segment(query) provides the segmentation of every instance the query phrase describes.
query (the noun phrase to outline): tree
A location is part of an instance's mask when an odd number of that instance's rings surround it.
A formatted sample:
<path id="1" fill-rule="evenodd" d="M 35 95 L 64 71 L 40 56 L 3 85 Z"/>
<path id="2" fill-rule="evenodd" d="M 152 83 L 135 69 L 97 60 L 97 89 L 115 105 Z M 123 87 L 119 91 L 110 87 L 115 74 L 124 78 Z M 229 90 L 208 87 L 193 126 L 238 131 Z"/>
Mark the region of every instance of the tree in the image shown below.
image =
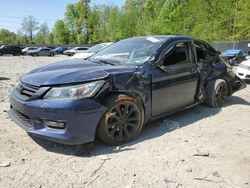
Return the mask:
<path id="1" fill-rule="evenodd" d="M 205 0 L 126 0 L 124 6 L 120 8 L 113 6 L 102 5 L 89 7 L 89 0 L 79 0 L 77 3 L 68 5 L 65 13 L 65 32 L 69 34 L 69 43 L 95 43 L 107 41 L 115 41 L 130 37 L 145 35 L 156 35 L 161 34 L 166 35 L 170 34 L 177 35 L 188 35 L 210 41 L 233 40 L 239 40 L 250 39 L 250 5 L 249 0 L 222 0 L 218 1 L 212 0 L 211 1 Z"/>
<path id="2" fill-rule="evenodd" d="M 21 26 L 22 24 L 22 29 L 24 32 L 25 33 L 29 36 L 30 40 L 31 44 L 32 43 L 33 37 L 34 32 L 38 30 L 38 24 L 39 24 L 33 16 L 30 15 L 26 17 L 23 20 Z"/>
<path id="3" fill-rule="evenodd" d="M 0 29 L 0 43 L 5 44 L 14 44 L 16 39 L 16 34 L 13 32 L 8 31 L 10 30 L 4 29 Z"/>
<path id="4" fill-rule="evenodd" d="M 42 40 L 44 41 L 42 41 L 44 45 L 46 42 L 47 42 L 49 34 L 49 29 L 47 23 L 44 23 L 40 25 L 39 30 L 39 34 L 40 32 L 42 36 Z"/>
<path id="5" fill-rule="evenodd" d="M 74 43 L 87 43 L 89 40 L 89 36 L 88 17 L 90 13 L 90 8 L 89 6 L 90 0 L 80 0 L 75 4 L 69 4 L 66 9 L 65 16 L 66 23 L 70 31 L 71 37 L 71 42 Z"/>
<path id="6" fill-rule="evenodd" d="M 52 31 L 49 35 L 48 40 L 49 45 L 50 44 L 54 44 L 54 35 Z"/>
<path id="7" fill-rule="evenodd" d="M 44 23 L 39 26 L 39 30 L 36 34 L 35 39 L 35 43 L 38 44 L 47 44 L 48 42 L 48 38 L 50 33 L 49 30 L 47 23 Z"/>
<path id="8" fill-rule="evenodd" d="M 54 27 L 53 32 L 54 38 L 54 42 L 57 44 L 69 44 L 70 38 L 70 31 L 67 26 L 64 22 L 63 20 L 57 20 Z"/>
<path id="9" fill-rule="evenodd" d="M 248 0 L 244 0 L 240 1 L 240 2 L 238 11 L 236 15 L 235 29 L 235 33 L 233 38 L 237 40 L 250 40 L 250 24 L 249 26 L 250 20 L 250 4 Z"/>

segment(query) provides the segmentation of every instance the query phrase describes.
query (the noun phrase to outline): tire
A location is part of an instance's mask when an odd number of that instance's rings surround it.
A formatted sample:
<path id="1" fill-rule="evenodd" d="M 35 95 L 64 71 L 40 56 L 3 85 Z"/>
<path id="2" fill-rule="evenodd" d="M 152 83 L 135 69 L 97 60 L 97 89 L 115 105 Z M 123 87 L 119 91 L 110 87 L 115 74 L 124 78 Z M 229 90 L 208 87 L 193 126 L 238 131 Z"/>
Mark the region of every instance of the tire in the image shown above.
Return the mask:
<path id="1" fill-rule="evenodd" d="M 109 98 L 106 103 L 106 106 L 108 109 L 101 119 L 97 128 L 97 137 L 104 143 L 112 146 L 124 144 L 133 140 L 138 136 L 142 129 L 144 122 L 144 110 L 141 104 L 135 99 L 128 96 L 116 96 Z"/>
<path id="2" fill-rule="evenodd" d="M 52 57 L 56 54 L 53 53 L 51 53 L 50 56 Z"/>
<path id="3" fill-rule="evenodd" d="M 1 54 L 0 52 L 0 56 L 3 56 L 2 52 Z"/>
<path id="4" fill-rule="evenodd" d="M 218 80 L 210 81 L 208 84 L 206 88 L 206 98 L 204 102 L 205 105 L 212 107 L 219 107 L 223 106 L 223 101 L 228 95 L 228 86 L 226 81 L 222 79 L 216 79 Z"/>

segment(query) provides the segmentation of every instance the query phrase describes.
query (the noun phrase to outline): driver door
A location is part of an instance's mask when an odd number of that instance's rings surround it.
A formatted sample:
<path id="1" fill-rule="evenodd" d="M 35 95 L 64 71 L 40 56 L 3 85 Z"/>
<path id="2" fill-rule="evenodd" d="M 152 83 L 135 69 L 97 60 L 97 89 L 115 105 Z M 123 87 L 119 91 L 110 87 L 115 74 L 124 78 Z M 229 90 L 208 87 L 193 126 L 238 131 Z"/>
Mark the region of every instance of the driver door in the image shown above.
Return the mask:
<path id="1" fill-rule="evenodd" d="M 198 82 L 198 67 L 195 63 L 193 50 L 191 40 L 189 41 L 178 41 L 174 42 L 167 47 L 165 51 L 163 48 L 163 54 L 155 67 L 152 71 L 152 116 L 155 117 L 168 113 L 172 112 L 190 105 L 194 104 L 196 91 Z"/>

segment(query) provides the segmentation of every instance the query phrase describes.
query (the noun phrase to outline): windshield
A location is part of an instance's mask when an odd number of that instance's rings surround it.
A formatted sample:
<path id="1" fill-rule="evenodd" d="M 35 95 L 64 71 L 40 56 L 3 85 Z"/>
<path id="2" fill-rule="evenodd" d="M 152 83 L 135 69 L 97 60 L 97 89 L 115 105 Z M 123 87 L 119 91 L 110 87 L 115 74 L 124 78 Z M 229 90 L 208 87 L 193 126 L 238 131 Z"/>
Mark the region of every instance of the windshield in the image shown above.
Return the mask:
<path id="1" fill-rule="evenodd" d="M 100 44 L 96 45 L 88 49 L 86 52 L 92 53 L 96 53 L 106 46 L 108 44 Z"/>
<path id="2" fill-rule="evenodd" d="M 0 45 L 0 49 L 3 49 L 4 47 L 4 45 Z"/>
<path id="3" fill-rule="evenodd" d="M 157 49 L 165 42 L 165 38 L 156 37 L 158 38 L 152 37 L 135 38 L 123 40 L 116 43 L 108 47 L 97 53 L 90 58 L 88 58 L 92 61 L 96 61 L 98 62 L 103 61 L 111 63 L 115 65 L 115 64 L 136 65 L 142 64 L 145 62 L 156 53 Z"/>

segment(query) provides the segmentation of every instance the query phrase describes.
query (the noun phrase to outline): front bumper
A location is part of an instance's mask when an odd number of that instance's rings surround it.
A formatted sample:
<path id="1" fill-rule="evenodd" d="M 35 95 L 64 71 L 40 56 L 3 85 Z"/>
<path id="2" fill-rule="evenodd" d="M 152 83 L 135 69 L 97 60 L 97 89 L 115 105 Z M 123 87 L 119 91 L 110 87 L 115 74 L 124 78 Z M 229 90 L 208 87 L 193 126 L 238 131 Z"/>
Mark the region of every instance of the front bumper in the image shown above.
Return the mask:
<path id="1" fill-rule="evenodd" d="M 250 69 L 249 69 L 238 67 L 236 73 L 238 77 L 244 80 L 250 80 Z"/>
<path id="2" fill-rule="evenodd" d="M 10 96 L 10 103 L 11 107 L 9 111 L 9 114 L 14 121 L 20 126 L 27 131 L 27 133 L 32 135 L 59 143 L 71 145 L 75 145 L 92 142 L 94 141 L 96 128 L 100 119 L 103 115 L 107 108 L 91 99 L 85 99 L 68 101 L 64 101 L 54 100 L 54 101 L 38 99 L 39 100 L 24 101 L 18 98 L 15 90 L 13 90 Z M 65 122 L 65 128 L 63 129 L 49 128 L 44 122 L 44 120 Z"/>

